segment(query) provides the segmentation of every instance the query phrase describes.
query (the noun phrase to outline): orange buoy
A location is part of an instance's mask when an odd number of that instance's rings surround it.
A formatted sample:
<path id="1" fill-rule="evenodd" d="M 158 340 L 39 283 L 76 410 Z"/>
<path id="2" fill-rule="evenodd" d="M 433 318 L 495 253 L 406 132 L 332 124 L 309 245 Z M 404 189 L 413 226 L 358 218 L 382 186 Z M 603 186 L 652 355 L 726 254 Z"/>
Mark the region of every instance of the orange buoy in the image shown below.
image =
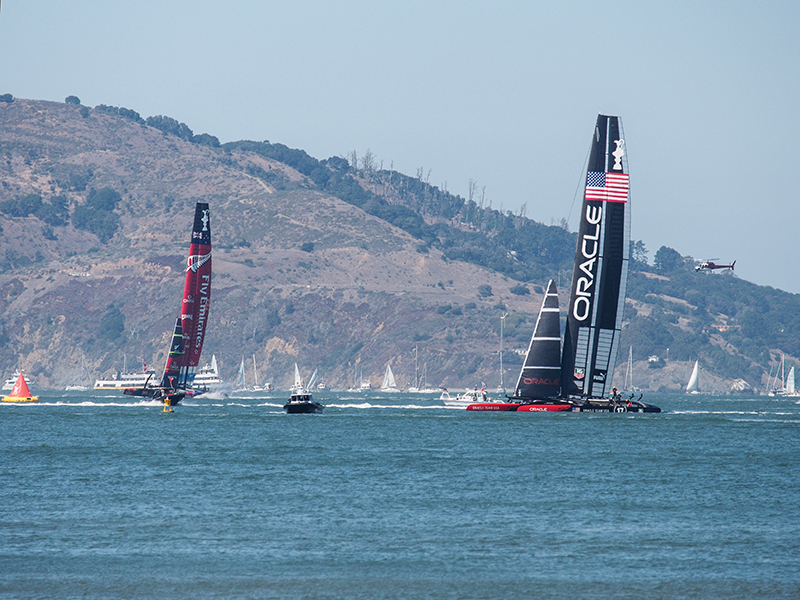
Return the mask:
<path id="1" fill-rule="evenodd" d="M 2 402 L 38 402 L 38 397 L 32 396 L 22 372 L 21 371 L 10 394 L 2 398 Z"/>

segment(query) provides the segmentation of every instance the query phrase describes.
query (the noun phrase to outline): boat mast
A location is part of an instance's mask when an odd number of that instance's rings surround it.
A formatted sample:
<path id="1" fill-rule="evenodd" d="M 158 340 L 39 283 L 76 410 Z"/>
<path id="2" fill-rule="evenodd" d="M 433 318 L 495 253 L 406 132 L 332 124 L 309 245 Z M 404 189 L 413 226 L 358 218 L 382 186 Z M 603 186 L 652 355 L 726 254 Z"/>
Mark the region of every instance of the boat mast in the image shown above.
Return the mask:
<path id="1" fill-rule="evenodd" d="M 418 364 L 418 358 L 417 347 L 415 344 L 414 348 L 415 362 L 415 386 L 418 390 L 419 389 L 419 385 Z"/>
<path id="2" fill-rule="evenodd" d="M 629 348 L 629 355 L 627 367 L 626 371 L 624 389 L 628 390 L 633 388 L 632 377 L 632 345 Z"/>
<path id="3" fill-rule="evenodd" d="M 242 357 L 240 368 L 237 381 L 237 387 L 240 389 L 244 389 L 246 386 L 246 378 L 244 358 Z"/>
<path id="4" fill-rule="evenodd" d="M 500 318 L 501 318 L 500 353 L 500 389 L 504 390 L 504 379 L 503 356 L 504 346 L 503 342 L 504 338 L 504 322 L 507 316 L 507 313 L 503 313 Z"/>

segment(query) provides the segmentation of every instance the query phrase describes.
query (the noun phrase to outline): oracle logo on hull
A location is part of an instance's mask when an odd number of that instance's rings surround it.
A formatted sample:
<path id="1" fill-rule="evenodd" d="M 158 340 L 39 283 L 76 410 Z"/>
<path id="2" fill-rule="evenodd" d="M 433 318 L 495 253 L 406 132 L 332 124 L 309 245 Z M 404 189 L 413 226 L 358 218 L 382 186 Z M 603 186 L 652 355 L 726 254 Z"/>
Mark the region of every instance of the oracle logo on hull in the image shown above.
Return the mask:
<path id="1" fill-rule="evenodd" d="M 595 274 L 599 251 L 599 241 L 602 217 L 602 206 L 587 206 L 585 218 L 588 224 L 595 226 L 593 232 L 589 227 L 583 235 L 580 244 L 582 258 L 584 259 L 579 268 L 583 274 L 576 281 L 572 313 L 574 318 L 579 321 L 585 321 L 591 314 L 591 299 L 594 292 Z"/>
<path id="2" fill-rule="evenodd" d="M 556 378 L 552 379 L 548 378 L 523 378 L 523 383 L 527 385 L 553 385 L 557 386 L 560 385 L 560 378 Z"/>

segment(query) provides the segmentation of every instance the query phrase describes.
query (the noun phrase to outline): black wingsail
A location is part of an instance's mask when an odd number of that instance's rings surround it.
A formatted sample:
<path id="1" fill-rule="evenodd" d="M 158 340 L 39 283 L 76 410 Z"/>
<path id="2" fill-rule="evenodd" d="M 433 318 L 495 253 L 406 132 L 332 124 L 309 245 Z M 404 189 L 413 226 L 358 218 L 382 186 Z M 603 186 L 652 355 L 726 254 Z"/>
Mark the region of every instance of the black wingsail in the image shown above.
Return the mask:
<path id="1" fill-rule="evenodd" d="M 592 142 L 581 214 L 561 366 L 562 397 L 579 396 L 590 398 L 601 398 L 609 392 L 618 347 L 627 281 L 630 229 L 629 178 L 620 117 L 599 115 Z"/>
<path id="2" fill-rule="evenodd" d="M 182 366 L 184 353 L 184 336 L 182 324 L 182 319 L 178 316 L 175 326 L 171 341 L 170 348 L 164 372 L 161 383 L 161 387 L 174 389 L 181 388 L 186 388 L 187 367 Z"/>
<path id="3" fill-rule="evenodd" d="M 561 362 L 560 314 L 557 290 L 554 281 L 550 280 L 543 301 L 526 356 L 512 399 L 524 402 L 558 397 L 560 393 Z"/>

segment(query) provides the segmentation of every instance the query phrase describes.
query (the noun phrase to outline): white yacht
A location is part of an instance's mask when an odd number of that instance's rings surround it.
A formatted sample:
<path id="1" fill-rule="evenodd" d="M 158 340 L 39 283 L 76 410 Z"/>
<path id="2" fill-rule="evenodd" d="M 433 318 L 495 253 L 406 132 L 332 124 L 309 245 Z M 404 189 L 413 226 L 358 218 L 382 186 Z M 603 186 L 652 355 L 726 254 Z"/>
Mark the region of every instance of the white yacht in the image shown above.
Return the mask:
<path id="1" fill-rule="evenodd" d="M 5 380 L 2 391 L 8 391 L 12 390 L 21 372 L 22 371 L 17 370 L 11 378 Z M 23 375 L 24 378 L 29 387 L 33 386 L 36 382 L 28 375 Z"/>

